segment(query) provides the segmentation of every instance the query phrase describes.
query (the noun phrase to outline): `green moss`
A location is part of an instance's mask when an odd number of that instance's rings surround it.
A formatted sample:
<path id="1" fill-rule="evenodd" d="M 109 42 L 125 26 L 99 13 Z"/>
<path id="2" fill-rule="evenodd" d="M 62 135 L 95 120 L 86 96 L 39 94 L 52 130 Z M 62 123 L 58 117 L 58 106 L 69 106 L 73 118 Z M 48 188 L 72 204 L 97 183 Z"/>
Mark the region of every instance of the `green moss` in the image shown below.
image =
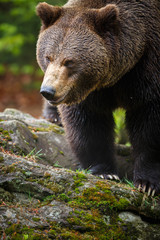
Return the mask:
<path id="1" fill-rule="evenodd" d="M 7 166 L 3 166 L 1 169 L 1 170 L 3 173 L 3 174 L 16 172 L 17 171 L 16 166 L 14 163 L 12 164 Z"/>
<path id="2" fill-rule="evenodd" d="M 50 179 L 51 178 L 51 174 L 47 172 L 44 173 L 44 178 L 46 178 Z"/>
<path id="3" fill-rule="evenodd" d="M 56 194 L 57 194 L 61 193 L 65 190 L 63 186 L 54 182 L 50 180 L 50 175 L 46 174 L 48 175 L 46 177 L 41 179 L 37 178 L 32 178 L 32 177 L 27 179 L 27 181 L 34 182 L 35 182 L 45 187 L 50 189 Z"/>
<path id="4" fill-rule="evenodd" d="M 32 220 L 36 222 L 39 222 L 40 220 L 41 219 L 37 217 L 33 217 Z"/>
<path id="5" fill-rule="evenodd" d="M 51 202 L 56 199 L 56 195 L 53 194 L 53 195 L 48 196 L 43 199 L 43 201 L 38 203 L 38 207 L 44 206 L 50 204 L 50 202 Z"/>
<path id="6" fill-rule="evenodd" d="M 5 130 L 2 128 L 0 128 L 1 137 L 3 140 L 4 141 L 11 141 L 12 140 L 10 136 L 10 132 L 6 130 Z"/>
<path id="7" fill-rule="evenodd" d="M 36 134 L 32 133 L 33 138 L 36 142 L 38 140 L 38 136 Z"/>
<path id="8" fill-rule="evenodd" d="M 75 193 L 79 194 L 80 192 L 81 191 L 77 188 L 75 188 L 74 192 L 75 190 Z"/>
<path id="9" fill-rule="evenodd" d="M 82 234 L 77 231 L 71 230 L 73 231 L 66 231 L 66 232 L 61 234 L 61 237 L 65 240 L 91 240 L 93 239 L 90 235 L 83 233 L 85 234 Z"/>
<path id="10" fill-rule="evenodd" d="M 102 216 L 98 211 L 99 210 L 92 210 L 91 214 L 86 212 L 87 211 L 79 211 L 75 210 L 71 217 L 67 219 L 69 224 L 71 225 L 73 229 L 78 227 L 79 230 L 79 234 L 77 233 L 75 234 L 79 236 L 80 237 L 76 239 L 98 239 L 96 240 L 103 239 L 107 240 L 114 239 L 130 239 L 126 234 L 123 229 L 124 225 L 124 223 L 118 224 L 119 219 L 117 218 L 112 218 L 112 222 L 107 224 L 105 220 Z M 80 233 L 82 232 L 85 234 L 81 235 Z M 127 224 L 126 226 L 125 224 L 126 229 L 128 228 Z M 66 234 L 62 235 L 65 236 L 65 235 Z M 72 235 L 73 237 L 73 232 Z M 68 233 L 66 236 L 67 237 Z"/>
<path id="11" fill-rule="evenodd" d="M 40 240 L 45 239 L 43 240 L 50 239 L 61 239 L 65 240 L 66 239 L 71 240 L 69 239 L 78 240 L 76 239 L 83 240 L 112 240 L 110 239 L 119 240 L 126 240 L 135 239 L 130 237 L 130 230 L 131 232 L 130 225 L 123 224 L 125 223 L 116 216 L 112 217 L 110 222 L 106 222 L 105 218 L 100 214 L 98 210 L 93 210 L 89 212 L 83 211 L 74 210 L 67 219 L 67 224 L 60 224 L 53 222 L 48 221 L 48 228 L 44 228 L 41 224 L 38 228 L 34 229 L 27 226 L 23 226 L 19 224 L 12 224 L 5 230 L 5 234 L 9 239 L 13 239 L 17 240 L 22 239 Z M 39 218 L 32 218 L 33 221 L 39 222 Z M 136 233 L 134 233 L 136 240 Z"/>
<path id="12" fill-rule="evenodd" d="M 70 191 L 69 190 L 67 194 L 68 196 L 72 195 L 72 192 Z"/>
<path id="13" fill-rule="evenodd" d="M 0 238 L 1 236 L 2 232 L 3 234 L 3 229 L 0 225 Z"/>
<path id="14" fill-rule="evenodd" d="M 72 240 L 85 239 L 84 237 L 85 233 L 79 233 L 79 232 L 72 229 L 61 226 L 54 222 L 50 223 L 50 225 L 51 228 L 49 232 L 48 231 L 48 236 L 52 238 L 50 239 L 61 239 L 66 240 L 64 239 Z"/>
<path id="15" fill-rule="evenodd" d="M 63 128 L 56 125 L 57 124 L 53 124 L 49 126 L 47 125 L 46 127 L 42 127 L 36 128 L 31 126 L 29 127 L 32 131 L 37 132 L 48 132 L 52 131 L 58 134 L 62 134 L 60 135 L 64 134 L 64 129 Z"/>
<path id="16" fill-rule="evenodd" d="M 79 189 L 78 188 L 85 185 L 84 184 L 83 182 L 88 180 L 87 179 L 87 178 L 83 173 L 79 172 L 74 176 L 73 175 L 74 184 L 73 182 L 72 188 L 75 192 L 76 190 L 76 193 L 79 193 Z"/>
<path id="17" fill-rule="evenodd" d="M 82 172 L 78 172 L 78 174 L 76 171 L 76 175 L 72 178 L 75 180 L 86 180 L 87 179 L 86 175 Z"/>
<path id="18" fill-rule="evenodd" d="M 10 134 L 13 134 L 13 131 L 9 131 L 5 130 L 2 128 L 0 128 L 0 147 L 1 147 L 5 150 L 9 151 L 11 154 L 14 153 L 17 155 L 22 155 L 24 154 L 23 150 L 18 147 L 18 146 L 13 144 L 12 142 L 12 138 L 11 138 Z M 7 143 L 11 142 L 10 143 L 10 144 Z"/>
<path id="19" fill-rule="evenodd" d="M 143 201 L 143 194 L 139 194 L 139 196 L 137 196 L 137 197 L 133 199 L 133 203 L 135 207 L 137 207 L 141 206 L 141 205 Z"/>
<path id="20" fill-rule="evenodd" d="M 4 157 L 2 156 L 0 156 L 0 163 L 4 162 Z"/>
<path id="21" fill-rule="evenodd" d="M 73 189 L 75 189 L 84 185 L 80 179 L 76 180 L 75 180 L 73 185 L 72 186 Z"/>
<path id="22" fill-rule="evenodd" d="M 5 233 L 6 237 L 9 237 L 9 239 L 14 240 L 20 240 L 24 239 L 25 240 L 25 239 L 32 240 L 47 240 L 48 238 L 42 231 L 38 230 L 39 232 L 40 233 L 35 232 L 37 231 L 26 226 L 22 226 L 19 224 L 13 224 L 5 230 Z"/>
<path id="23" fill-rule="evenodd" d="M 8 234 L 13 234 L 11 233 L 17 232 L 18 229 L 20 225 L 18 224 L 13 224 L 5 230 L 5 232 L 8 236 Z"/>
<path id="24" fill-rule="evenodd" d="M 112 195 L 111 192 L 109 185 L 106 183 L 99 181 L 98 183 L 97 181 L 96 187 L 95 187 L 84 189 L 81 195 L 75 197 L 69 204 L 72 206 L 76 207 L 80 207 L 84 209 L 99 209 L 103 214 L 110 213 L 113 209 L 117 211 L 124 209 L 129 205 L 129 201 L 124 198 L 116 199 L 115 196 Z"/>
<path id="25" fill-rule="evenodd" d="M 4 202 L 2 201 L 8 202 L 9 202 L 9 203 L 13 201 L 13 197 L 12 194 L 7 191 L 6 191 L 2 188 L 0 188 L 0 203 L 1 201 Z"/>
<path id="26" fill-rule="evenodd" d="M 62 201 L 67 202 L 71 201 L 70 200 L 70 198 L 65 194 L 63 193 L 59 195 L 58 198 L 59 199 Z"/>
<path id="27" fill-rule="evenodd" d="M 56 230 L 50 230 L 48 233 L 49 237 L 54 238 L 52 237 L 56 237 L 57 233 L 56 235 Z"/>

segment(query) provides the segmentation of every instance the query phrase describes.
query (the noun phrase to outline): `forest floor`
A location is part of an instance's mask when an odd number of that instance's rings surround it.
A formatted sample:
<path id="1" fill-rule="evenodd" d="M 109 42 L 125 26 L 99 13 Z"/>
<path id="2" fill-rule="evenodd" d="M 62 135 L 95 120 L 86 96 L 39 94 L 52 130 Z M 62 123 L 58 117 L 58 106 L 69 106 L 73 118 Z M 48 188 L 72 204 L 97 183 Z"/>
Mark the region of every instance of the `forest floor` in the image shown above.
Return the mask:
<path id="1" fill-rule="evenodd" d="M 4 76 L 0 76 L 0 112 L 7 108 L 15 108 L 22 111 L 30 114 L 34 116 L 35 117 L 40 117 L 41 115 L 42 109 L 42 105 L 43 103 L 42 98 L 39 92 L 39 89 L 42 81 L 42 77 L 38 77 L 27 75 L 19 75 L 15 76 L 9 73 L 8 73 Z"/>

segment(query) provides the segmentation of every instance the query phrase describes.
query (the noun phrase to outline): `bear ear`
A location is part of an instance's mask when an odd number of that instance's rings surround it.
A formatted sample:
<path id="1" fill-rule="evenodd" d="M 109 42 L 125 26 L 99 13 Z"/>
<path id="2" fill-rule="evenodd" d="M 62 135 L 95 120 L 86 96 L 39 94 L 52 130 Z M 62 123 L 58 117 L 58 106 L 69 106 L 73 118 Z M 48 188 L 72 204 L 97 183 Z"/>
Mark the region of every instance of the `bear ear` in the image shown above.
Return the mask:
<path id="1" fill-rule="evenodd" d="M 44 2 L 43 3 L 39 3 L 36 8 L 37 15 L 39 16 L 42 21 L 42 24 L 44 28 L 46 28 L 51 25 L 59 18 L 61 14 L 61 10 L 63 10 L 59 7 L 55 7 Z"/>
<path id="2" fill-rule="evenodd" d="M 97 10 L 96 9 L 95 18 L 95 22 L 96 26 L 100 28 L 100 29 L 104 29 L 108 27 L 110 27 L 114 28 L 114 26 L 117 26 L 119 18 L 119 9 L 117 5 L 115 4 L 107 4 L 106 6 Z"/>

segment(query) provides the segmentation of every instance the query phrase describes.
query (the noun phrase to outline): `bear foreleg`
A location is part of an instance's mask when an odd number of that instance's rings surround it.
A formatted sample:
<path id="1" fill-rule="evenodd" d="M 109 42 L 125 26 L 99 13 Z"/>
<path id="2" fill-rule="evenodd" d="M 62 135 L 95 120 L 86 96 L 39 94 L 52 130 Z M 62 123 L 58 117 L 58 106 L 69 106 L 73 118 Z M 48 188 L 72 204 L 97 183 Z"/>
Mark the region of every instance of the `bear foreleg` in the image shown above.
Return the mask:
<path id="1" fill-rule="evenodd" d="M 49 121 L 56 124 L 60 126 L 62 126 L 60 115 L 59 115 L 57 107 L 55 106 L 50 105 L 45 99 L 43 107 L 43 117 Z"/>
<path id="2" fill-rule="evenodd" d="M 116 173 L 117 173 L 115 164 L 114 149 L 114 140 L 113 133 L 114 123 L 111 109 L 104 113 L 100 113 L 93 110 L 87 108 L 86 104 L 78 104 L 80 105 L 68 106 L 64 105 L 60 107 L 60 111 L 62 115 L 62 122 L 65 128 L 66 133 L 67 137 L 72 149 L 80 163 L 82 168 L 90 170 L 92 174 L 99 175 L 103 178 L 108 179 L 118 180 L 119 179 Z"/>
<path id="3" fill-rule="evenodd" d="M 156 102 L 149 102 L 139 108 L 134 109 L 126 112 L 126 116 L 127 124 L 129 132 L 130 138 L 133 148 L 133 155 L 135 160 L 134 173 L 134 184 L 140 191 L 149 193 L 148 195 L 154 196 L 154 194 L 160 192 L 160 103 Z"/>

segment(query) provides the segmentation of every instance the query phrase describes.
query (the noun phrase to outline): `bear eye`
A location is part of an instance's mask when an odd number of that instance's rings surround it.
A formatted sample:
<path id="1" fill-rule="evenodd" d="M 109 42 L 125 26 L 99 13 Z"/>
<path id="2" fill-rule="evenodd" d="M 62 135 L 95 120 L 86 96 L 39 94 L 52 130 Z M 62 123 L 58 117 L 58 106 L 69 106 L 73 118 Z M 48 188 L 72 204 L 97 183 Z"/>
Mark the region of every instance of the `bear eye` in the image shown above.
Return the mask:
<path id="1" fill-rule="evenodd" d="M 74 64 L 73 60 L 65 60 L 64 64 L 63 65 L 68 68 L 72 68 L 74 65 Z"/>
<path id="2" fill-rule="evenodd" d="M 51 58 L 48 56 L 46 56 L 46 60 L 48 64 L 49 63 L 51 62 Z"/>

